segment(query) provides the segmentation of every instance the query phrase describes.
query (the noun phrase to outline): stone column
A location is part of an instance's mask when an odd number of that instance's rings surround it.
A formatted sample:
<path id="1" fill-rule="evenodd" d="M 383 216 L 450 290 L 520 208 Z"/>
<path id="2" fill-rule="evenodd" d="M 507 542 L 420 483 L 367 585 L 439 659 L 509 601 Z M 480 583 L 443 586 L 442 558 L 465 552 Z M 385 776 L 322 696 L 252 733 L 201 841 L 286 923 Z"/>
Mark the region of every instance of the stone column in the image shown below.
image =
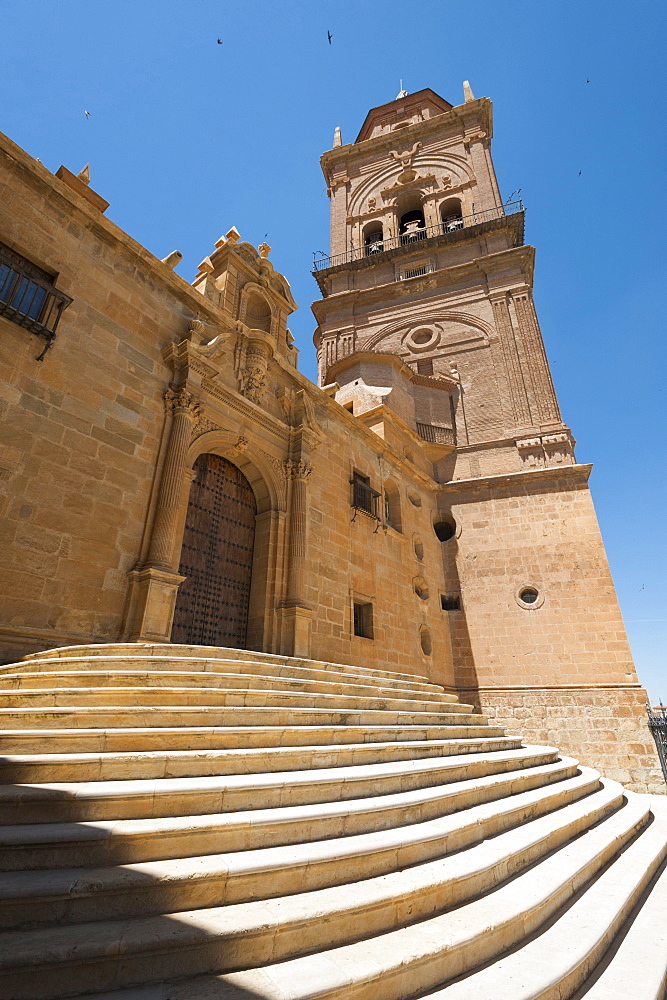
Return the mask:
<path id="1" fill-rule="evenodd" d="M 306 604 L 303 593 L 306 549 L 306 520 L 307 480 L 313 470 L 304 461 L 286 463 L 287 477 L 291 480 L 289 564 L 287 598 L 290 603 Z"/>
<path id="2" fill-rule="evenodd" d="M 175 531 L 179 517 L 179 511 L 187 453 L 192 435 L 192 428 L 199 411 L 199 404 L 185 388 L 176 392 L 170 389 L 164 395 L 165 405 L 173 417 L 165 462 L 163 469 L 150 546 L 146 565 L 158 568 L 171 569 L 175 542 Z"/>
<path id="3" fill-rule="evenodd" d="M 313 469 L 304 460 L 285 462 L 285 472 L 290 488 L 288 566 L 286 598 L 278 610 L 283 622 L 283 653 L 295 656 L 308 656 L 310 651 L 310 625 L 312 617 L 312 610 L 305 599 L 306 539 L 307 517 L 307 481 Z"/>
<path id="4" fill-rule="evenodd" d="M 128 641 L 169 642 L 178 588 L 185 578 L 174 571 L 173 564 L 177 530 L 181 520 L 182 494 L 184 485 L 189 481 L 185 474 L 187 454 L 191 438 L 193 424 L 199 412 L 199 404 L 187 389 L 169 390 L 164 395 L 165 406 L 172 417 L 166 454 L 160 485 L 148 555 L 144 566 L 133 570 L 128 575 L 129 589 L 123 636 Z"/>

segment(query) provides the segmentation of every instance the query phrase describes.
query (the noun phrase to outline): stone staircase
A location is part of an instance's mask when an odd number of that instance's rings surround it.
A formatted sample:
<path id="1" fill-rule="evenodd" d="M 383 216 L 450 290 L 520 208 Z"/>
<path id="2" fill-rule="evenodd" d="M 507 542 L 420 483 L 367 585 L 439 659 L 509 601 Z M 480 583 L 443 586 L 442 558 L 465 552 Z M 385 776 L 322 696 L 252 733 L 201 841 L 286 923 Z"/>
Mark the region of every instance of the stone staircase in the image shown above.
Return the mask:
<path id="1" fill-rule="evenodd" d="M 0 995 L 6 1000 L 53 1000 L 64 996 L 131 1000 L 490 1000 L 663 1000 L 667 977 L 667 800 L 631 793 L 550 747 L 523 746 L 423 677 L 230 649 L 134 644 L 53 649 L 0 669 L 0 847 Z"/>

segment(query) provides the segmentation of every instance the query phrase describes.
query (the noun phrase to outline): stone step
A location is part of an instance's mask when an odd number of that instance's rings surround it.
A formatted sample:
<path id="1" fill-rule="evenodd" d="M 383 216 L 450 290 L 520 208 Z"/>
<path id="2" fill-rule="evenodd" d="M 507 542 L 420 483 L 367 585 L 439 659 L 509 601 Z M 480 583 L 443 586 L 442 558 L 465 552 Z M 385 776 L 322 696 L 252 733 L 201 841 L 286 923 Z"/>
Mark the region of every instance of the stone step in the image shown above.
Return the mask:
<path id="1" fill-rule="evenodd" d="M 357 712 L 374 711 L 389 711 L 437 713 L 443 710 L 450 714 L 471 715 L 474 706 L 453 702 L 444 702 L 413 698 L 375 697 L 317 692 L 283 691 L 276 689 L 261 690 L 171 687 L 160 685 L 152 687 L 65 687 L 12 690 L 0 690 L 0 715 L 13 709 L 30 711 L 34 708 L 61 707 L 81 708 L 118 707 L 142 707 L 155 708 L 176 706 L 205 707 L 315 708 Z"/>
<path id="2" fill-rule="evenodd" d="M 611 947 L 603 957 L 603 961 L 577 991 L 571 1000 L 664 1000 L 667 990 L 667 863 L 663 862 L 658 874 L 646 891 L 638 913 L 631 915 L 629 927 L 622 927 L 618 933 L 620 943 L 617 948 Z M 653 797 L 651 810 L 659 821 L 664 832 L 667 821 L 667 802 Z"/>
<path id="3" fill-rule="evenodd" d="M 91 821 L 111 819 L 183 816 L 270 808 L 352 799 L 399 792 L 550 763 L 558 760 L 558 751 L 550 747 L 530 747 L 495 753 L 469 754 L 366 765 L 254 774 L 144 780 L 0 786 L 0 821 L 6 825 Z"/>
<path id="4" fill-rule="evenodd" d="M 298 855 L 284 846 L 188 858 L 188 851 L 173 860 L 111 867 L 116 860 L 109 856 L 104 867 L 0 874 L 1 926 L 6 928 L 112 919 L 170 912 L 175 900 L 186 909 L 220 906 L 257 899 L 258 886 L 264 899 L 353 882 L 361 890 L 360 880 L 399 870 L 407 887 L 414 884 L 414 876 L 404 874 L 408 866 L 423 865 L 428 858 L 440 858 L 557 810 L 548 827 L 548 849 L 553 849 L 555 832 L 560 828 L 560 843 L 581 829 L 582 815 L 590 825 L 621 804 L 621 791 L 595 795 L 600 786 L 598 773 L 588 768 L 578 775 L 574 760 L 570 768 L 545 773 L 540 784 L 535 775 L 519 787 L 526 789 L 482 805 L 490 793 L 503 795 L 501 781 L 494 788 L 482 786 L 477 805 L 451 814 L 452 801 L 439 802 L 436 792 L 391 796 L 393 806 L 379 807 L 374 817 L 370 801 L 366 812 L 351 813 L 352 822 L 341 822 L 341 811 L 329 817 L 311 807 L 313 822 L 304 814 L 302 836 L 293 840 L 306 846 Z M 565 807 L 586 797 L 586 808 L 567 813 Z M 354 833 L 370 824 L 374 831 L 360 835 Z M 328 839 L 316 840 L 313 835 L 320 832 Z M 332 939 L 326 936 L 321 945 L 328 946 Z M 391 927 L 385 914 L 384 930 Z M 224 835 L 218 848 L 227 846 Z"/>
<path id="5" fill-rule="evenodd" d="M 273 690 L 339 694 L 352 696 L 402 698 L 448 703 L 458 703 L 458 696 L 434 688 L 424 690 L 385 683 L 361 683 L 352 679 L 344 682 L 329 675 L 330 679 L 283 676 L 277 673 L 257 673 L 221 670 L 215 661 L 209 664 L 209 669 L 187 670 L 177 661 L 169 660 L 161 662 L 160 669 L 116 669 L 100 658 L 93 671 L 88 661 L 75 670 L 65 661 L 66 669 L 62 668 L 63 661 L 53 661 L 48 670 L 0 673 L 0 690 L 23 690 L 48 688 L 151 687 L 185 687 L 254 690 Z"/>
<path id="6" fill-rule="evenodd" d="M 575 993 L 587 1000 L 663 1000 L 667 968 L 667 870 L 630 926 L 627 936 L 598 978 L 586 988 L 586 981 L 595 971 L 619 931 L 667 855 L 667 813 L 658 809 L 661 814 L 613 863 L 580 898 L 575 900 L 538 938 L 529 942 L 487 968 L 425 996 L 421 1000 L 478 1000 L 485 995 L 500 1000 L 561 1000 Z"/>
<path id="7" fill-rule="evenodd" d="M 0 760 L 0 783 L 29 783 L 98 781 L 254 773 L 364 764 L 471 753 L 516 749 L 522 745 L 518 737 L 494 737 L 486 739 L 460 739 L 291 747 L 261 747 L 256 749 L 144 751 L 99 753 L 25 754 L 5 754 Z"/>
<path id="8" fill-rule="evenodd" d="M 463 738 L 472 739 L 504 736 L 504 729 L 478 721 L 474 724 L 462 724 L 459 716 L 455 724 L 445 725 L 420 724 L 376 725 L 337 724 L 234 726 L 211 725 L 205 726 L 117 727 L 99 728 L 6 730 L 0 737 L 0 754 L 68 751 L 89 752 L 133 752 L 180 749 L 204 750 L 239 749 L 336 745 L 340 746 L 361 743 L 443 740 Z"/>
<path id="9" fill-rule="evenodd" d="M 358 920 L 332 921 L 334 942 L 341 934 L 353 942 L 303 956 L 331 942 L 327 908 L 314 906 L 309 892 L 276 900 L 273 905 L 282 908 L 281 929 L 300 910 L 300 924 L 291 935 L 278 930 L 271 902 L 263 903 L 259 933 L 240 925 L 238 906 L 193 910 L 121 923 L 113 922 L 3 934 L 0 955 L 0 985 L 16 1000 L 48 1000 L 89 990 L 106 990 L 186 975 L 195 976 L 175 987 L 161 986 L 162 997 L 256 997 L 268 1000 L 379 1000 L 397 1000 L 442 981 L 452 970 L 461 971 L 495 955 L 541 925 L 586 882 L 647 822 L 648 809 L 643 802 L 632 801 L 589 829 L 597 814 L 586 814 L 586 798 L 469 849 L 439 862 L 450 870 L 438 878 L 447 888 L 435 907 L 436 915 L 414 921 L 410 906 L 392 912 L 388 930 L 365 938 L 368 915 L 372 921 L 373 902 Z M 418 909 L 423 887 L 419 885 L 419 871 L 409 870 L 373 880 L 376 893 L 381 881 L 385 895 L 402 875 L 404 884 L 400 899 L 411 893 Z M 364 883 L 344 887 L 348 910 L 368 902 Z M 608 810 L 622 800 L 622 789 L 611 782 L 598 795 L 605 797 Z M 568 830 L 567 810 L 582 810 L 576 823 Z M 465 901 L 486 890 L 487 894 L 471 902 Z M 295 950 L 304 957 L 284 958 Z M 246 971 L 217 973 L 245 966 Z M 247 968 L 262 963 L 264 968 Z"/>
<path id="10" fill-rule="evenodd" d="M 474 773 L 462 780 L 387 794 L 319 803 L 180 817 L 99 821 L 92 823 L 51 823 L 0 827 L 0 843 L 3 870 L 10 871 L 67 867 L 88 867 L 184 858 L 230 851 L 248 851 L 403 827 L 469 809 L 480 803 L 494 801 L 571 779 L 577 772 L 577 763 L 568 757 L 552 763 L 534 765 L 504 772 L 474 777 Z"/>
<path id="11" fill-rule="evenodd" d="M 27 654 L 19 663 L 7 665 L 4 669 L 19 667 L 37 661 L 65 660 L 75 658 L 121 658 L 129 667 L 142 658 L 148 658 L 156 663 L 166 656 L 181 663 L 193 660 L 225 661 L 286 667 L 289 671 L 297 669 L 318 671 L 330 676 L 350 675 L 360 677 L 385 679 L 392 682 L 410 686 L 437 687 L 427 676 L 423 675 L 308 659 L 225 647 L 191 646 L 171 644 L 129 643 L 125 644 L 99 644 L 64 647 Z"/>
<path id="12" fill-rule="evenodd" d="M 148 704 L 144 706 L 120 705 L 0 709 L 0 729 L 49 728 L 70 728 L 161 727 L 213 725 L 281 726 L 298 723 L 305 725 L 371 725 L 375 724 L 404 725 L 483 725 L 488 720 L 484 716 L 452 710 L 452 706 L 445 706 L 447 711 L 430 712 L 390 710 L 318 708 L 255 706 L 207 706 L 175 705 L 153 708 Z"/>

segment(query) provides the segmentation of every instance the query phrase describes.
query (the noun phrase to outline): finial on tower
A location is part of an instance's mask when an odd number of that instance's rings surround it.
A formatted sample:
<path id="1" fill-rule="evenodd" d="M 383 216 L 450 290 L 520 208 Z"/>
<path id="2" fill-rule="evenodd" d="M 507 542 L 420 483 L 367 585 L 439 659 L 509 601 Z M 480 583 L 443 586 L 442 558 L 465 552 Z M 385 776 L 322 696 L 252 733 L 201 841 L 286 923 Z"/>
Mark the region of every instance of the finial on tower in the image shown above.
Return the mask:
<path id="1" fill-rule="evenodd" d="M 468 103 L 474 101 L 475 99 L 473 92 L 470 85 L 469 81 L 465 80 L 463 83 L 464 103 Z"/>
<path id="2" fill-rule="evenodd" d="M 342 146 L 342 139 L 341 128 L 337 126 L 334 130 L 333 148 Z"/>
<path id="3" fill-rule="evenodd" d="M 407 91 L 403 88 L 403 82 L 401 78 L 400 80 L 400 90 L 396 98 L 397 100 L 405 97 L 409 96 Z"/>

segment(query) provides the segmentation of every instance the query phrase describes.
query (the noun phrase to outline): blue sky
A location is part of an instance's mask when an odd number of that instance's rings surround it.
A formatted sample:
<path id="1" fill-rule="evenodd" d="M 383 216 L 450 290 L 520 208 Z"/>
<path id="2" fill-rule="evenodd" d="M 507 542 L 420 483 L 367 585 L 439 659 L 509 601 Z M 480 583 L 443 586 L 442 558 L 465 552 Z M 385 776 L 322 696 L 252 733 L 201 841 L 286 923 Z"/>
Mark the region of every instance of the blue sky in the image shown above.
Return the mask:
<path id="1" fill-rule="evenodd" d="M 0 128 L 54 172 L 62 162 L 75 172 L 90 161 L 93 187 L 111 203 L 107 215 L 160 258 L 177 247 L 185 255 L 178 272 L 190 280 L 217 238 L 233 225 L 256 246 L 268 235 L 274 265 L 288 277 L 300 308 L 291 321 L 305 374 L 315 377 L 310 304 L 318 292 L 310 273 L 313 250 L 328 250 L 328 202 L 318 161 L 339 124 L 345 141 L 353 141 L 368 109 L 395 98 L 401 77 L 409 92 L 428 86 L 456 105 L 462 101 L 461 80 L 470 79 L 475 94 L 494 100 L 494 159 L 504 197 L 519 187 L 527 207 L 526 236 L 537 247 L 536 302 L 563 412 L 578 441 L 577 458 L 596 465 L 590 482 L 639 673 L 653 700 L 667 697 L 667 599 L 665 535 L 665 372 L 664 319 L 665 235 L 665 6 L 662 0 L 468 0 L 336 0 L 256 0 L 252 3 L 170 0 L 5 0 L 0 4 L 3 62 Z"/>

